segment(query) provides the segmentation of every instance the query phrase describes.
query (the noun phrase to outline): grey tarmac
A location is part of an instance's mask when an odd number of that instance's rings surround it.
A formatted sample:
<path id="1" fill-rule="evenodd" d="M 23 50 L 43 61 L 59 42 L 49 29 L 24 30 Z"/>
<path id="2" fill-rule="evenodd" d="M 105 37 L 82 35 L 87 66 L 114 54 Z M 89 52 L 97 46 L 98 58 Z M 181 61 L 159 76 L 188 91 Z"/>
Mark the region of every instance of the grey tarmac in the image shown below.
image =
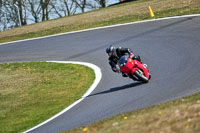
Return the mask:
<path id="1" fill-rule="evenodd" d="M 122 113 L 140 109 L 153 105 L 165 102 L 195 93 L 200 92 L 200 15 L 191 17 L 168 19 L 143 23 L 139 23 L 107 28 L 57 36 L 20 42 L 10 43 L 6 45 L 0 45 L 0 63 L 13 62 L 36 61 L 77 61 L 93 63 L 101 68 L 102 74 L 102 79 L 95 90 L 84 100 L 70 110 L 46 124 L 30 132 L 33 133 L 53 133 L 78 127 Z M 123 78 L 121 74 L 113 73 L 108 63 L 108 58 L 105 51 L 108 45 L 127 47 L 131 48 L 135 54 L 139 54 L 144 62 L 148 65 L 152 78 L 149 83 L 145 84 L 134 82 L 128 78 Z"/>

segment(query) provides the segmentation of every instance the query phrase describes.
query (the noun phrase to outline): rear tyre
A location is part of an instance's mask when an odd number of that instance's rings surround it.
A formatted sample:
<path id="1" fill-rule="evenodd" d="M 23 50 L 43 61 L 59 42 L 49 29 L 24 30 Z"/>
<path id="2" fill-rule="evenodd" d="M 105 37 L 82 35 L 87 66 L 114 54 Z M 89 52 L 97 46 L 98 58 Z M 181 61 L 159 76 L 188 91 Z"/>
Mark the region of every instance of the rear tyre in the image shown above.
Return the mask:
<path id="1" fill-rule="evenodd" d="M 145 83 L 148 83 L 149 79 L 148 81 L 148 78 L 146 78 L 143 72 L 144 71 L 138 70 L 137 69 L 134 73 L 135 76 L 139 78 L 138 79 Z"/>

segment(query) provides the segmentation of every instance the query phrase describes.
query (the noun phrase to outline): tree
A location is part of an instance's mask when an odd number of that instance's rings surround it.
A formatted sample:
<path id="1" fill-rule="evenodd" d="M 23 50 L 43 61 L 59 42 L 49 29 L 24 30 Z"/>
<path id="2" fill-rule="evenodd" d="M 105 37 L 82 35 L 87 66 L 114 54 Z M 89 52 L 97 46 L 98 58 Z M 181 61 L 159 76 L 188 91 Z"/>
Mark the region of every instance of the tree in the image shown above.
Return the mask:
<path id="1" fill-rule="evenodd" d="M 0 0 L 0 25 L 1 23 L 0 27 L 0 31 L 2 31 L 5 25 L 4 21 L 3 17 L 4 19 L 3 9 L 3 5 L 2 0 Z"/>
<path id="2" fill-rule="evenodd" d="M 85 11 L 86 5 L 86 3 L 87 5 L 86 0 L 71 0 L 76 3 L 76 4 L 81 10 L 83 14 Z"/>
<path id="3" fill-rule="evenodd" d="M 26 13 L 24 2 L 23 0 L 16 0 L 16 3 L 13 3 L 17 6 L 17 10 L 19 11 L 16 11 L 20 14 L 18 14 L 20 19 L 21 26 L 26 25 L 27 24 Z"/>
<path id="4" fill-rule="evenodd" d="M 36 23 L 38 23 L 40 21 L 41 9 L 40 2 L 37 0 L 28 0 L 28 4 L 27 4 L 26 8 L 30 13 L 33 17 L 33 21 Z"/>
<path id="5" fill-rule="evenodd" d="M 69 16 L 74 15 L 76 13 L 78 6 L 74 1 L 65 0 L 63 1 L 65 6 L 66 10 L 64 10 L 65 12 L 65 16 Z M 66 14 L 67 11 L 67 15 Z"/>
<path id="6" fill-rule="evenodd" d="M 0 0 L 0 15 L 2 11 L 2 0 Z"/>
<path id="7" fill-rule="evenodd" d="M 40 0 L 40 4 L 42 9 L 42 21 L 49 20 L 49 12 L 48 8 L 50 1 L 51 0 Z"/>
<path id="8" fill-rule="evenodd" d="M 2 15 L 3 15 L 2 11 L 3 3 L 2 5 L 2 0 L 0 0 L 0 23 L 1 21 Z"/>
<path id="9" fill-rule="evenodd" d="M 100 2 L 101 7 L 105 8 L 106 6 L 106 0 L 99 0 Z"/>
<path id="10" fill-rule="evenodd" d="M 63 7 L 63 3 L 61 4 L 61 0 L 59 0 L 59 2 L 57 0 L 53 0 L 50 2 L 50 6 L 53 8 L 54 11 L 53 12 L 58 15 L 60 18 L 63 17 L 62 12 L 61 10 L 63 9 L 61 7 Z M 60 3 L 59 3 L 60 2 Z"/>
<path id="11" fill-rule="evenodd" d="M 53 0 L 50 4 L 50 5 L 53 9 L 53 13 L 58 15 L 59 17 L 68 16 L 74 15 L 76 12 L 78 7 L 76 3 L 74 1 L 70 0 L 61 0 L 58 2 L 57 0 Z"/>
<path id="12" fill-rule="evenodd" d="M 94 0 L 101 6 L 99 7 L 105 8 L 106 6 L 106 0 Z"/>
<path id="13" fill-rule="evenodd" d="M 0 0 L 0 30 L 4 30 L 25 25 L 32 23 L 36 23 L 54 18 L 73 15 L 80 12 L 84 13 L 86 11 L 96 9 L 102 7 L 106 7 L 106 0 Z"/>
<path id="14" fill-rule="evenodd" d="M 1 16 L 2 16 L 1 21 L 2 21 L 4 26 L 3 29 L 8 28 L 8 29 L 13 27 L 17 27 L 20 26 L 20 22 L 19 13 L 17 8 L 19 8 L 16 5 L 16 1 L 6 0 L 2 0 L 1 3 L 2 1 Z"/>

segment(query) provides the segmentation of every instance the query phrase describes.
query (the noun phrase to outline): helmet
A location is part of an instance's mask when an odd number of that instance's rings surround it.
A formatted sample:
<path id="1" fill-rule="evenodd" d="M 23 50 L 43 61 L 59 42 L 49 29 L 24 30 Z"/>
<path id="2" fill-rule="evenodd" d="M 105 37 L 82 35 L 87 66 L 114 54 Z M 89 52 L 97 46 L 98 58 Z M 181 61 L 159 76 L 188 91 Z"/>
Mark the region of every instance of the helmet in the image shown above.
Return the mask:
<path id="1" fill-rule="evenodd" d="M 106 50 L 106 52 L 108 55 L 112 55 L 115 49 L 114 46 L 110 45 Z"/>

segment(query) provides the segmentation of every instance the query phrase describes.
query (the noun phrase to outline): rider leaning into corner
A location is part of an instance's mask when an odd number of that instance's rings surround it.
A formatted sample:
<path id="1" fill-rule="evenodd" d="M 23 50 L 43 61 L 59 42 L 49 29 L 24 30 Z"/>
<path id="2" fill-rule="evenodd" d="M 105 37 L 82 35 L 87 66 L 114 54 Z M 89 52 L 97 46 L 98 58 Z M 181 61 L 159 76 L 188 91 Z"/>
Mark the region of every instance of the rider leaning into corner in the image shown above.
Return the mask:
<path id="1" fill-rule="evenodd" d="M 120 69 L 117 64 L 118 60 L 123 56 L 128 54 L 130 57 L 131 58 L 135 60 L 135 59 L 141 62 L 142 63 L 141 59 L 139 55 L 134 55 L 132 51 L 128 48 L 125 48 L 121 47 L 115 48 L 114 46 L 110 45 L 111 46 L 107 47 L 106 52 L 108 54 L 109 58 L 108 57 L 109 63 L 110 65 L 112 70 L 115 72 L 119 73 L 121 72 Z M 122 76 L 125 77 L 127 77 L 127 75 L 122 72 Z M 148 65 L 144 64 L 143 63 L 144 67 L 148 67 L 146 66 Z"/>

